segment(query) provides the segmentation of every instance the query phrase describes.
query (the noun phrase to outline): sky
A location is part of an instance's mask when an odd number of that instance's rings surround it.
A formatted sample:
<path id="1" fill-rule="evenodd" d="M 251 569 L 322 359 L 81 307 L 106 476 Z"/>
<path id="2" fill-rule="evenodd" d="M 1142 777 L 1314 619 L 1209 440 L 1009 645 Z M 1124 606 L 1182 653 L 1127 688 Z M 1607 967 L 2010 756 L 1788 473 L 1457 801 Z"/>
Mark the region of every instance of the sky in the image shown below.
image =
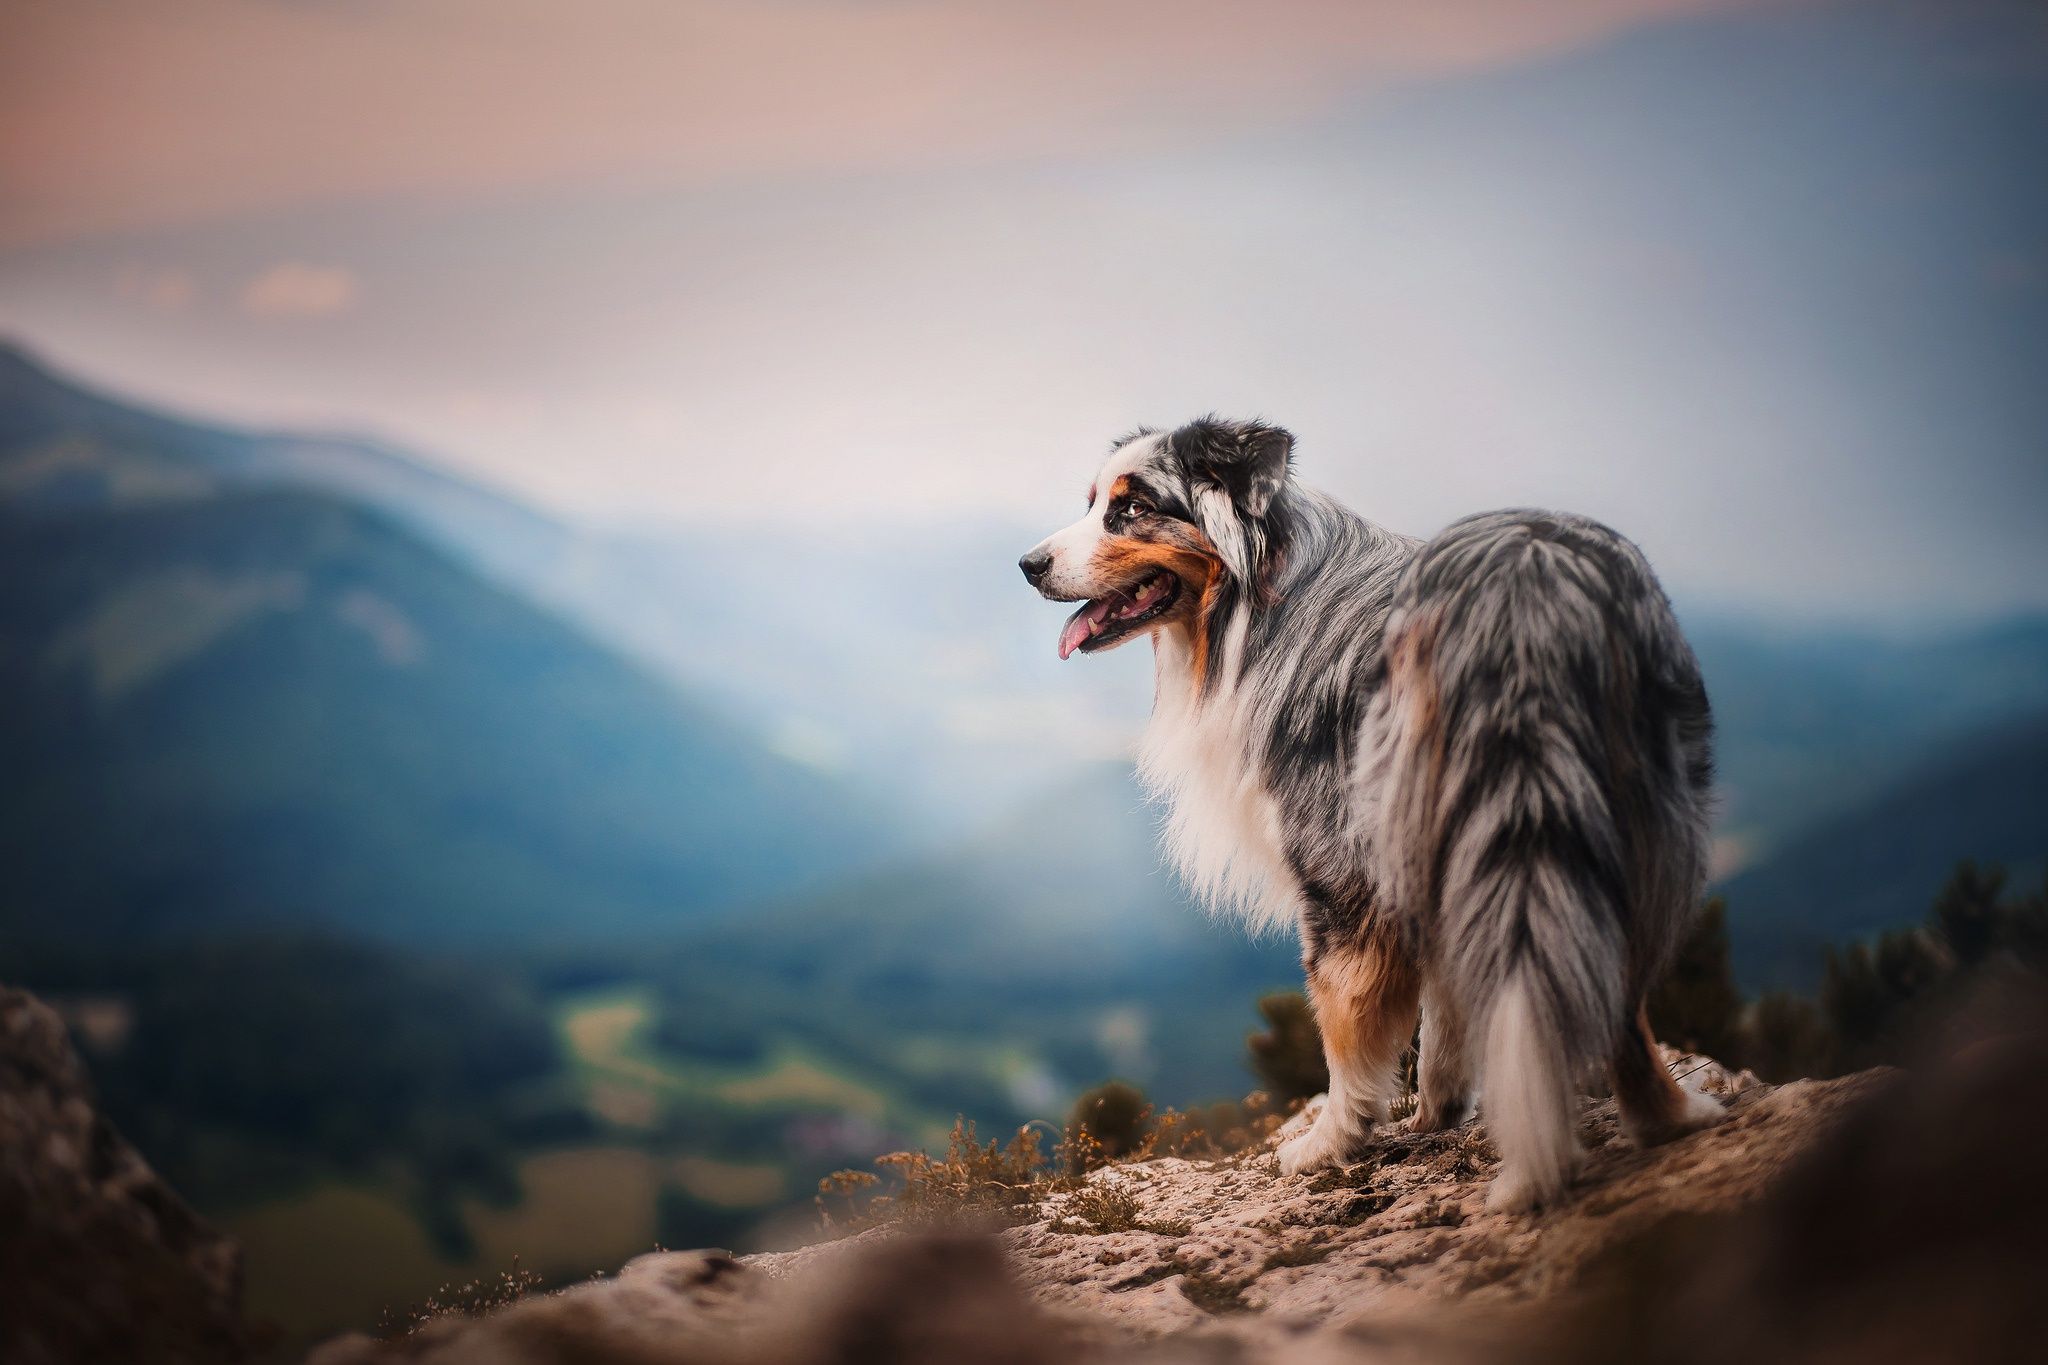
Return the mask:
<path id="1" fill-rule="evenodd" d="M 1602 0 L 1233 4 L 626 0 L 6 1 L 0 20 L 0 330 L 93 380 L 214 417 L 379 432 L 567 516 L 665 526 L 778 517 L 892 534 L 971 521 L 1065 524 L 1109 435 L 1210 410 L 1263 414 L 1296 430 L 1301 470 L 1379 520 L 1419 533 L 1475 509 L 1531 502 L 1591 512 L 1629 531 L 1690 596 L 1792 614 L 1964 615 L 2048 606 L 2048 384 L 2048 44 L 2039 6 L 1990 0 Z"/>

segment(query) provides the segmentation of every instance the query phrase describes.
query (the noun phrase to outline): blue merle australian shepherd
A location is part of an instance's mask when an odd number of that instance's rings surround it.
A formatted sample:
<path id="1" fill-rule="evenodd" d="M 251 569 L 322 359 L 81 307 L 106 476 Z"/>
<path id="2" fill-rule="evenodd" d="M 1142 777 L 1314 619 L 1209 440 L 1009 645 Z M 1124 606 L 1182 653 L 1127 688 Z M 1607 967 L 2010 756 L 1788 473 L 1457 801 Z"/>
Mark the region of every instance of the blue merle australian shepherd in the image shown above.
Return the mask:
<path id="1" fill-rule="evenodd" d="M 1642 1004 L 1695 914 L 1706 869 L 1711 721 L 1696 661 L 1644 556 L 1624 537 L 1581 516 L 1522 510 L 1471 516 L 1424 543 L 1379 527 L 1291 477 L 1292 436 L 1273 425 L 1208 419 L 1118 440 L 1088 493 L 1088 513 L 1022 558 L 1024 575 L 1048 599 L 1082 602 L 1059 637 L 1062 658 L 1150 635 L 1156 658 L 1156 706 L 1141 748 L 1141 776 L 1169 807 L 1164 834 L 1171 859 L 1205 902 L 1264 927 L 1296 926 L 1331 1077 L 1328 1103 L 1311 1127 L 1279 1150 L 1282 1172 L 1305 1172 L 1359 1155 L 1394 1095 L 1400 1059 L 1422 1014 L 1417 1130 L 1462 1123 L 1474 1098 L 1504 1160 L 1491 1203 L 1521 1210 L 1555 1200 L 1571 1182 L 1580 1156 L 1574 1122 L 1582 1078 L 1604 1065 L 1632 1137 L 1652 1144 L 1712 1123 L 1719 1106 L 1677 1087 L 1660 1062 Z"/>

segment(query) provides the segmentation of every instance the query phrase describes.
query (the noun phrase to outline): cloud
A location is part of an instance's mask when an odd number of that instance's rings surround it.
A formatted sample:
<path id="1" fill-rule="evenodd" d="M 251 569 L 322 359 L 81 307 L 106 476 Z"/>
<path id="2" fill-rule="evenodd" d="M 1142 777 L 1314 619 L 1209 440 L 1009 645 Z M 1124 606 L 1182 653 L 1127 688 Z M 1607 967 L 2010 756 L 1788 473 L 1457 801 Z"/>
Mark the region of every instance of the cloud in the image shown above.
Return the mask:
<path id="1" fill-rule="evenodd" d="M 1211 0 L 1018 0 L 1014 3 L 683 0 L 451 0 L 405 5 L 288 5 L 248 0 L 105 0 L 14 7 L 0 73 L 0 247 L 394 195 L 454 196 L 600 182 L 674 185 L 793 174 L 978 164 L 1010 158 L 1133 150 L 1298 121 L 1375 86 L 1514 62 L 1591 41 L 1644 19 L 1772 0 Z"/>
<path id="2" fill-rule="evenodd" d="M 282 261 L 251 278 L 240 291 L 237 302 L 242 313 L 262 318 L 301 318 L 324 317 L 346 312 L 354 307 L 358 291 L 356 277 L 347 268 Z"/>

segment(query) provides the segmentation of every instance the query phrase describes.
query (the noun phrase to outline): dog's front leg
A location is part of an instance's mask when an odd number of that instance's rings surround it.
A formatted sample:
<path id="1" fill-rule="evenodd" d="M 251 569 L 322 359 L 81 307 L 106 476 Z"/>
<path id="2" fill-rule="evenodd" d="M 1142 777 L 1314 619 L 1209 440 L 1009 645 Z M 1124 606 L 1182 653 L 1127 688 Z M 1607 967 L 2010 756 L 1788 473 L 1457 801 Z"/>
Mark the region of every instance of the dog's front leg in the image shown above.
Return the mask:
<path id="1" fill-rule="evenodd" d="M 1331 1080 L 1327 1103 L 1309 1130 L 1282 1145 L 1278 1153 L 1281 1172 L 1291 1175 L 1343 1163 L 1357 1156 L 1374 1123 L 1383 1121 L 1398 1084 L 1397 1064 L 1414 1031 L 1418 1007 L 1419 976 L 1394 932 L 1370 920 L 1348 937 L 1318 943 L 1306 962 L 1309 993 L 1321 1033 Z"/>

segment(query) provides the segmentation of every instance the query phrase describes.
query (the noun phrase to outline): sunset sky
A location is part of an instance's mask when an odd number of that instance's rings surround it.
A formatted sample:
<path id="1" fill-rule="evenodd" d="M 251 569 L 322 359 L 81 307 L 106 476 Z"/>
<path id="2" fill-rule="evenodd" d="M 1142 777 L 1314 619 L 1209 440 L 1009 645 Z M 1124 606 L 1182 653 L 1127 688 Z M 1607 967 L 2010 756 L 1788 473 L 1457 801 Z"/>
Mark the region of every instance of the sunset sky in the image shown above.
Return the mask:
<path id="1" fill-rule="evenodd" d="M 2035 4 L 1626 0 L 942 3 L 937 0 L 404 0 L 13 0 L 0 8 L 0 331 L 90 379 L 213 417 L 377 431 L 570 516 L 675 523 L 759 515 L 904 527 L 971 515 L 1045 526 L 1066 518 L 1109 434 L 1210 409 L 1262 413 L 1298 431 L 1302 471 L 1380 519 L 1418 532 L 1480 507 L 1532 501 L 1589 510 L 1634 532 L 1682 588 L 1712 600 L 1871 617 L 2048 606 L 2048 190 L 2048 42 Z"/>

